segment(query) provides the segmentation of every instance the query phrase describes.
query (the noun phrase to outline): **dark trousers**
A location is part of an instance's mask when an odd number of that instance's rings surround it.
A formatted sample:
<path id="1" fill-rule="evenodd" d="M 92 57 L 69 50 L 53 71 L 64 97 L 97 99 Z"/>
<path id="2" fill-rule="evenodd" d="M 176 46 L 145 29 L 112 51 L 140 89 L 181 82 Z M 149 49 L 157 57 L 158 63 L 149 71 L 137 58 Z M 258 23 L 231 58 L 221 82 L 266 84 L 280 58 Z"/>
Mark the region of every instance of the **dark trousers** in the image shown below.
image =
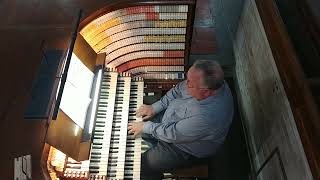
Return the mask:
<path id="1" fill-rule="evenodd" d="M 146 180 L 155 180 L 162 179 L 163 172 L 170 172 L 175 169 L 192 165 L 195 162 L 199 161 L 200 159 L 181 150 L 172 143 L 168 143 L 158 140 L 147 134 L 143 134 L 142 137 L 147 144 L 149 145 L 150 149 L 143 153 L 141 159 L 141 179 Z M 160 114 L 153 119 L 154 122 L 160 122 L 162 117 Z"/>

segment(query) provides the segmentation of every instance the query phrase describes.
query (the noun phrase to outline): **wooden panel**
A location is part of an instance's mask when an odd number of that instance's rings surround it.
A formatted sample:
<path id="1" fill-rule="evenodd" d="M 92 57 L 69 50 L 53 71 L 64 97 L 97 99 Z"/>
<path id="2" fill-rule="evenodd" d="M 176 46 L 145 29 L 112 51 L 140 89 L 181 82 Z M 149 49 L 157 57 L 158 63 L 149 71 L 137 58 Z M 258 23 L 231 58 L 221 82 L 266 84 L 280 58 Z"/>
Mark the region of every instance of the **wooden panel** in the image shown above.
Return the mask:
<path id="1" fill-rule="evenodd" d="M 191 51 L 192 54 L 213 54 L 217 53 L 217 46 L 216 33 L 214 28 L 202 27 L 196 27 L 195 29 L 194 27 L 193 35 Z"/>
<path id="2" fill-rule="evenodd" d="M 98 54 L 96 59 L 96 63 L 97 67 L 99 65 L 104 65 L 105 57 L 106 57 L 106 53 L 101 53 L 99 54 Z"/>
<path id="3" fill-rule="evenodd" d="M 275 152 L 270 155 L 270 158 L 264 163 L 266 163 L 264 167 L 262 168 L 257 177 L 257 180 L 263 180 L 267 179 L 274 180 L 287 180 L 287 178 L 283 169 L 283 163 L 281 158 L 277 150 L 278 150 L 277 148 Z M 275 172 L 277 173 L 274 173 Z"/>
<path id="4" fill-rule="evenodd" d="M 82 36 L 83 35 L 78 34 L 75 44 L 74 49 L 73 51 L 76 55 L 82 62 L 85 66 L 93 72 L 96 64 L 97 55 L 93 49 L 91 47 L 84 39 Z"/>
<path id="5" fill-rule="evenodd" d="M 78 157 L 78 161 L 88 160 L 89 158 L 90 151 L 91 145 L 91 141 L 86 141 L 88 142 L 81 142 L 80 145 L 79 153 Z"/>
<path id="6" fill-rule="evenodd" d="M 57 117 L 57 120 L 53 121 L 51 121 L 49 126 L 47 135 L 46 140 L 47 143 L 61 151 L 75 160 L 79 161 L 80 160 L 86 160 L 86 156 L 88 159 L 88 151 L 90 147 L 91 146 L 86 144 L 88 143 L 81 143 L 81 138 L 83 133 L 83 129 L 81 128 L 70 119 L 64 112 L 60 110 Z"/>
<path id="7" fill-rule="evenodd" d="M 302 68 L 293 46 L 286 30 L 284 24 L 274 0 L 256 0 L 257 5 L 268 40 L 269 40 L 270 46 L 274 56 L 275 62 L 278 68 L 288 99 L 290 103 L 297 127 L 298 127 L 300 137 L 304 147 L 312 173 L 315 179 L 320 179 L 320 137 L 320 114 L 305 78 L 305 73 Z"/>
<path id="8" fill-rule="evenodd" d="M 257 8 L 253 0 L 246 0 L 239 27 L 234 44 L 236 63 L 236 72 L 242 108 L 243 113 L 251 148 L 252 155 L 255 169 L 258 170 L 266 160 L 266 158 L 270 155 L 271 151 L 277 147 L 279 148 L 279 155 L 283 158 L 286 175 L 289 179 L 305 180 L 312 179 L 312 177 L 300 138 L 296 126 L 289 102 L 287 97 L 274 60 Z M 266 179 L 272 179 L 278 174 L 277 170 L 270 167 L 267 171 L 259 175 L 259 178 Z"/>
<path id="9" fill-rule="evenodd" d="M 320 47 L 316 47 L 320 42 L 320 37 L 316 38 L 315 27 L 312 26 L 312 17 L 303 17 L 301 11 L 305 13 L 308 11 L 304 10 L 300 10 L 304 7 L 304 3 L 300 0 L 273 0 L 277 11 L 278 11 L 282 21 L 284 25 L 283 27 L 287 32 L 291 42 L 299 61 L 299 63 L 303 70 L 306 77 L 310 78 L 313 77 L 320 77 L 320 70 L 319 72 L 320 65 L 320 61 L 317 60 L 320 59 Z M 319 37 L 320 35 L 320 30 L 319 32 Z"/>
<path id="10" fill-rule="evenodd" d="M 309 32 L 312 37 L 313 40 L 316 45 L 317 49 L 317 52 L 320 53 L 320 10 L 319 12 L 320 6 L 320 1 L 316 0 L 305 0 L 307 1 L 301 0 L 297 0 L 298 6 L 299 7 L 303 17 L 303 20 L 306 24 Z"/>

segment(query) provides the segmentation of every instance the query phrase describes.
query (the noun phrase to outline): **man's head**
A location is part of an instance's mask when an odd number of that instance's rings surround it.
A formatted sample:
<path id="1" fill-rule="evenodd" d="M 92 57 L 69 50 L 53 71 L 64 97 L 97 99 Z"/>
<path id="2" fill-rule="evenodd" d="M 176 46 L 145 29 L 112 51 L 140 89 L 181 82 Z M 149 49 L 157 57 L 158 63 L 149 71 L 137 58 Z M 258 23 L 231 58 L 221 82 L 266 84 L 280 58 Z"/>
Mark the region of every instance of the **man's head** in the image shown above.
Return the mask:
<path id="1" fill-rule="evenodd" d="M 223 71 L 221 67 L 216 61 L 208 60 L 197 60 L 189 70 L 187 74 L 187 85 L 188 93 L 193 97 L 198 100 L 202 100 L 207 98 L 207 97 L 215 95 L 220 87 L 223 85 L 224 81 L 224 75 Z"/>

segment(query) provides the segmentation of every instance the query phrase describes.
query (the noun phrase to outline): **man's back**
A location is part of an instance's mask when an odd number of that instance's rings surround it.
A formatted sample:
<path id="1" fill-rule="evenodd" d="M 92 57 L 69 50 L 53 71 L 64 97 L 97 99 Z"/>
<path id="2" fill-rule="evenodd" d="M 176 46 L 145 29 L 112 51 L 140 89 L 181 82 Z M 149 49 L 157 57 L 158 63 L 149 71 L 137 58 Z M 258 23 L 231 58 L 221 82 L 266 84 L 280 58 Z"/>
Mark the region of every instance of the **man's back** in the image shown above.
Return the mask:
<path id="1" fill-rule="evenodd" d="M 187 93 L 186 81 L 180 83 L 171 91 L 159 101 L 153 105 L 156 108 L 167 102 L 169 97 L 175 97 L 175 99 L 170 100 L 161 122 L 165 124 L 170 124 L 173 126 L 170 130 L 173 132 L 169 132 L 169 128 L 165 125 L 166 130 L 161 130 L 166 134 L 153 134 L 160 139 L 170 143 L 174 143 L 180 149 L 188 153 L 198 157 L 204 157 L 214 153 L 223 141 L 228 131 L 229 126 L 232 120 L 233 112 L 233 98 L 226 82 L 217 94 L 200 101 L 193 98 Z M 159 129 L 155 131 L 161 132 Z"/>

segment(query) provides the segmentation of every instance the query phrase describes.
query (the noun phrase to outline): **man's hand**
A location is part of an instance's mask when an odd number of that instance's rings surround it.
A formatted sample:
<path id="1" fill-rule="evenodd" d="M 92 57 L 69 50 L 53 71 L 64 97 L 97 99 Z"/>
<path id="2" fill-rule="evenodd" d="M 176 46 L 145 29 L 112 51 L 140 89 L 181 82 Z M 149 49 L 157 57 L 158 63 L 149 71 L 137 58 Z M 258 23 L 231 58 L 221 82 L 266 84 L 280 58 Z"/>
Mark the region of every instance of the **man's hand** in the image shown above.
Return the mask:
<path id="1" fill-rule="evenodd" d="M 155 112 L 152 106 L 150 105 L 146 105 L 144 104 L 140 106 L 136 112 L 136 116 L 138 117 L 142 117 L 143 120 L 146 120 L 152 118 L 155 114 Z"/>
<path id="2" fill-rule="evenodd" d="M 143 130 L 144 124 L 143 122 L 134 122 L 132 123 L 128 123 L 128 131 L 131 135 L 132 133 L 134 137 L 136 137 L 141 134 Z"/>

